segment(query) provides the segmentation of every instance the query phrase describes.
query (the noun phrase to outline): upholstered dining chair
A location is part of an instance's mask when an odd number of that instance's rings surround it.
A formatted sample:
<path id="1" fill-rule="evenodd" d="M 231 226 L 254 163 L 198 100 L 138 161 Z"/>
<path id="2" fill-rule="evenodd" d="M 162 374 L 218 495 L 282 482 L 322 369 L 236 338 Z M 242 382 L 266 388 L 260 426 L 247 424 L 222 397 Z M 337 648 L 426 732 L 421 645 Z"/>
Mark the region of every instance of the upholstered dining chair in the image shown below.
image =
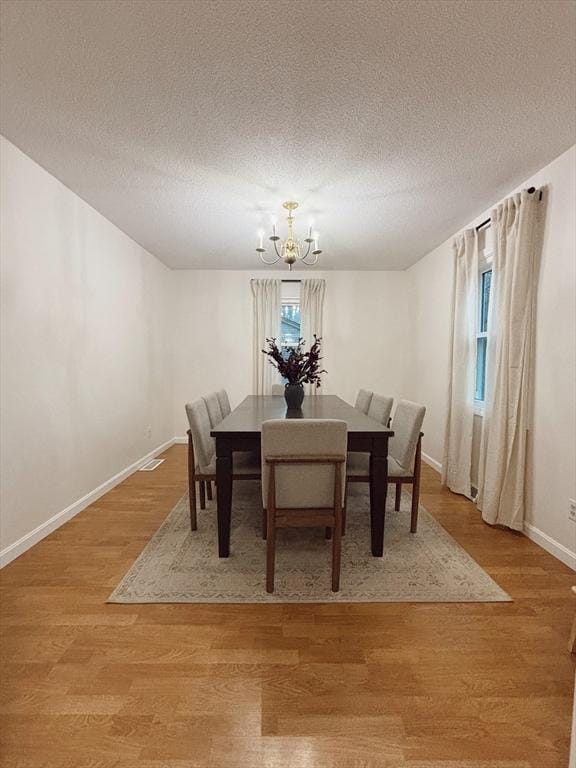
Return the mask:
<path id="1" fill-rule="evenodd" d="M 266 591 L 271 594 L 274 590 L 276 532 L 277 528 L 300 527 L 323 527 L 332 531 L 332 591 L 339 591 L 343 502 L 346 473 L 347 426 L 344 421 L 324 419 L 309 419 L 287 420 L 281 419 L 264 422 L 262 426 L 262 495 L 266 518 L 267 560 L 266 571 Z"/>
<path id="2" fill-rule="evenodd" d="M 368 414 L 368 412 L 373 394 L 371 391 L 360 389 L 357 395 L 356 401 L 354 407 L 365 414 Z"/>
<path id="3" fill-rule="evenodd" d="M 231 413 L 231 407 L 229 397 L 227 391 L 224 389 L 217 391 L 217 397 L 219 402 L 222 415 L 223 419 Z"/>
<path id="4" fill-rule="evenodd" d="M 218 396 L 216 392 L 214 392 L 202 398 L 206 404 L 208 412 L 211 427 L 213 428 L 219 424 L 222 421 L 223 417 Z M 212 484 L 209 480 L 204 482 L 206 492 L 209 500 L 212 500 Z"/>
<path id="5" fill-rule="evenodd" d="M 395 511 L 400 510 L 401 492 L 401 485 L 406 484 L 412 485 L 411 516 L 411 532 L 417 532 L 421 468 L 421 445 L 423 434 L 421 430 L 426 410 L 425 406 L 405 400 L 400 400 L 396 408 L 391 427 L 395 434 L 390 440 L 389 453 L 391 458 L 388 463 L 389 473 L 389 482 L 395 483 Z"/>
<path id="6" fill-rule="evenodd" d="M 367 415 L 377 421 L 382 425 L 387 426 L 389 422 L 393 404 L 393 398 L 379 395 L 374 393 L 371 398 Z"/>
<path id="7" fill-rule="evenodd" d="M 201 398 L 205 401 L 209 416 L 210 422 L 210 426 L 213 428 L 219 424 L 222 420 L 223 416 L 218 395 L 215 391 Z"/>
<path id="8" fill-rule="evenodd" d="M 408 401 L 399 400 L 391 425 L 394 435 L 389 442 L 388 469 L 388 482 L 396 484 L 395 510 L 400 510 L 401 488 L 402 484 L 412 484 L 411 521 L 411 533 L 417 532 L 421 466 L 421 440 L 423 436 L 421 430 L 426 410 L 425 406 Z M 348 458 L 347 482 L 369 482 L 369 453 L 349 453 Z"/>
<path id="9" fill-rule="evenodd" d="M 186 411 L 190 427 L 188 431 L 188 473 L 190 521 L 192 531 L 197 530 L 197 513 L 196 482 L 199 486 L 200 508 L 205 510 L 207 487 L 212 481 L 216 482 L 216 468 L 215 445 L 214 439 L 210 436 L 211 426 L 210 419 L 205 401 L 201 398 L 195 402 L 186 404 Z M 247 452 L 233 453 L 233 479 L 259 480 L 261 476 L 260 462 L 254 460 L 253 455 Z"/>
<path id="10" fill-rule="evenodd" d="M 271 388 L 271 394 L 274 396 L 283 396 L 285 392 L 285 386 L 282 384 L 273 384 Z"/>

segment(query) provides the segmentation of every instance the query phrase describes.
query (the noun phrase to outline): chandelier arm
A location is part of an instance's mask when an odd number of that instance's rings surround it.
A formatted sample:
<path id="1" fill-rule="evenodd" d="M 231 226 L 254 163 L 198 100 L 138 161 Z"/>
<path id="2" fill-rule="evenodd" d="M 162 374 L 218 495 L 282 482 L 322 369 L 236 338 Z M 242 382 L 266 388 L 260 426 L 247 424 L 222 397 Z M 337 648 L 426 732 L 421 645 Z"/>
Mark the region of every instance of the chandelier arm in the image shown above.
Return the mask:
<path id="1" fill-rule="evenodd" d="M 280 260 L 282 257 L 281 252 L 280 254 L 278 250 L 277 243 L 279 241 L 273 241 L 274 243 L 274 247 L 277 257 L 278 257 L 276 261 Z M 275 262 L 274 262 L 272 263 L 277 263 Z"/>
<path id="2" fill-rule="evenodd" d="M 310 252 L 311 244 L 309 241 L 307 245 L 307 250 L 305 255 L 300 257 L 303 262 L 308 256 Z"/>
<path id="3" fill-rule="evenodd" d="M 273 265 L 277 263 L 280 259 L 279 255 L 277 258 L 276 258 L 270 261 L 264 258 L 264 257 L 261 253 L 260 256 L 261 260 L 264 264 L 269 265 Z"/>
<path id="4" fill-rule="evenodd" d="M 308 266 L 312 266 L 316 264 L 318 261 L 319 254 L 316 254 L 314 260 L 314 261 L 309 262 L 305 261 L 306 256 L 308 256 L 308 254 L 306 254 L 306 255 L 302 260 L 303 263 Z"/>

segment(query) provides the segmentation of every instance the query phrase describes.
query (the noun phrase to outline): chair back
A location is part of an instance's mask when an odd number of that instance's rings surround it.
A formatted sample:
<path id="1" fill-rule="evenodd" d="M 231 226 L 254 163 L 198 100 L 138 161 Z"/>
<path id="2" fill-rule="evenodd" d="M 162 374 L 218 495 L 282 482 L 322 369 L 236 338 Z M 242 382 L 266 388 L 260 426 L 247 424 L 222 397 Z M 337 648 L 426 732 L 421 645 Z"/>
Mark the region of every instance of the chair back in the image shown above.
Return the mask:
<path id="1" fill-rule="evenodd" d="M 343 495 L 345 484 L 347 441 L 347 425 L 345 421 L 325 419 L 280 419 L 267 421 L 262 424 L 262 484 L 263 506 L 267 508 L 270 465 L 266 460 L 283 459 L 295 459 L 295 463 L 277 463 L 275 469 L 275 498 L 277 508 L 334 508 L 336 464 L 327 462 L 341 461 L 341 487 Z M 321 463 L 322 458 L 327 459 L 326 463 Z"/>
<path id="2" fill-rule="evenodd" d="M 208 411 L 210 422 L 210 426 L 213 428 L 221 422 L 223 418 L 221 409 L 217 393 L 214 392 L 202 398 L 205 402 Z"/>
<path id="3" fill-rule="evenodd" d="M 388 424 L 393 404 L 393 398 L 383 396 L 373 393 L 367 415 L 385 426 Z"/>
<path id="4" fill-rule="evenodd" d="M 357 396 L 355 404 L 355 408 L 363 412 L 364 414 L 368 414 L 368 412 L 373 394 L 371 391 L 360 389 Z"/>
<path id="5" fill-rule="evenodd" d="M 393 419 L 392 427 L 394 434 L 389 443 L 389 453 L 401 467 L 411 471 L 418 440 L 426 411 L 425 406 L 405 400 L 399 400 Z"/>
<path id="6" fill-rule="evenodd" d="M 283 396 L 285 392 L 285 386 L 282 384 L 273 384 L 271 388 L 271 394 L 274 396 Z"/>
<path id="7" fill-rule="evenodd" d="M 196 463 L 201 468 L 208 467 L 212 461 L 215 451 L 215 445 L 214 440 L 210 435 L 211 426 L 208 411 L 204 399 L 200 399 L 186 405 L 186 412 L 187 414 L 193 441 Z"/>
<path id="8" fill-rule="evenodd" d="M 217 397 L 219 402 L 222 415 L 223 419 L 231 413 L 231 408 L 230 404 L 229 397 L 226 390 L 223 389 L 217 392 Z"/>

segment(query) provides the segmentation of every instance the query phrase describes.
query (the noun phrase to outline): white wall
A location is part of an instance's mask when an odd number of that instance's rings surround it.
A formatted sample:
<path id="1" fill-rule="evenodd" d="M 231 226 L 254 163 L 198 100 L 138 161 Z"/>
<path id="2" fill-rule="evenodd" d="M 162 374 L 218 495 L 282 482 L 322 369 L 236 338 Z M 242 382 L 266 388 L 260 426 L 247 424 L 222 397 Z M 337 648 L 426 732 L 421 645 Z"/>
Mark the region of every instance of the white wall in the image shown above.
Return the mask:
<path id="1" fill-rule="evenodd" d="M 168 269 L 5 139 L 0 138 L 2 207 L 1 352 L 1 505 L 0 548 L 5 562 L 49 531 L 52 518 L 172 437 L 171 371 L 168 350 Z M 40 526 L 45 527 L 26 541 L 20 541 Z"/>
<path id="2" fill-rule="evenodd" d="M 546 187 L 544 236 L 537 302 L 533 426 L 528 476 L 527 533 L 574 567 L 576 563 L 576 525 L 568 521 L 568 498 L 576 498 L 576 148 L 573 147 L 518 187 Z M 412 398 L 427 405 L 424 450 L 435 463 L 442 460 L 448 376 L 448 351 L 453 259 L 450 238 L 408 270 L 414 298 L 411 366 L 409 393 Z M 484 211 L 467 226 L 474 226 L 489 217 L 491 211 Z"/>
<path id="3" fill-rule="evenodd" d="M 443 456 L 444 427 L 446 408 L 449 361 L 449 336 L 453 271 L 451 243 L 447 242 L 426 256 L 407 271 L 411 284 L 412 299 L 410 376 L 408 382 L 408 394 L 409 398 L 426 406 L 425 436 L 423 440 L 423 451 L 439 466 Z"/>
<path id="4" fill-rule="evenodd" d="M 324 392 L 337 394 L 350 402 L 354 401 L 358 388 L 364 387 L 397 397 L 404 396 L 410 332 L 407 272 L 299 272 L 195 271 L 172 271 L 172 299 L 174 330 L 174 419 L 176 435 L 183 436 L 186 429 L 184 403 L 223 386 L 228 389 L 233 406 L 252 391 L 252 299 L 249 280 L 254 277 L 301 278 L 323 276 L 326 280 L 324 331 L 324 364 L 328 374 L 325 379 Z"/>

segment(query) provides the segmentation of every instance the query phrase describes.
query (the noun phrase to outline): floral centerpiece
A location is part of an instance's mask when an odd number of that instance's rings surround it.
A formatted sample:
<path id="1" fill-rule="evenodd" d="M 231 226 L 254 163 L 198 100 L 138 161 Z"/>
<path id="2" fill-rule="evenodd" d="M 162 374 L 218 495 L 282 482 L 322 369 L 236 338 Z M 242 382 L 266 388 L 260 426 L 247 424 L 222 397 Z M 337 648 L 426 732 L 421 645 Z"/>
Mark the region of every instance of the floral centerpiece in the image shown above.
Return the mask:
<path id="1" fill-rule="evenodd" d="M 268 348 L 261 351 L 269 357 L 269 361 L 277 370 L 283 379 L 287 381 L 285 388 L 285 397 L 288 408 L 299 408 L 302 404 L 304 396 L 304 383 L 310 384 L 321 387 L 321 377 L 326 371 L 320 368 L 321 354 L 321 343 L 322 339 L 314 335 L 314 341 L 309 351 L 304 351 L 305 340 L 299 337 L 297 345 L 280 348 L 275 338 L 266 338 Z"/>

